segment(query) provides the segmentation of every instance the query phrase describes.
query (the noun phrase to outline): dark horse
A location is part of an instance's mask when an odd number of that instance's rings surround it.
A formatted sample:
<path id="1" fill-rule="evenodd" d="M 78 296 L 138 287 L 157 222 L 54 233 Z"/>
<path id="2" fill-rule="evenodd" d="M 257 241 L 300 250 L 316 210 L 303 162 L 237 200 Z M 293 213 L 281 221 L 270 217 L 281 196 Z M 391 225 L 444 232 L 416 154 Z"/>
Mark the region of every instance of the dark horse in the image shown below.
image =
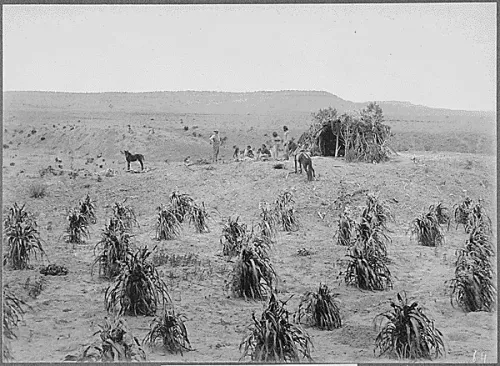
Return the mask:
<path id="1" fill-rule="evenodd" d="M 298 151 L 294 157 L 295 165 L 295 173 L 297 173 L 297 161 L 299 164 L 299 170 L 301 174 L 302 172 L 302 167 L 303 167 L 307 174 L 308 181 L 312 181 L 313 179 L 313 175 L 315 178 L 315 172 L 313 168 L 312 163 L 311 157 L 309 153 L 305 151 Z"/>
<path id="2" fill-rule="evenodd" d="M 141 154 L 132 154 L 128 151 L 126 150 L 120 152 L 124 153 L 127 161 L 127 170 L 130 170 L 130 163 L 132 162 L 139 161 L 139 162 L 141 166 L 141 170 L 143 170 L 144 169 L 143 162 L 145 159 L 143 155 Z"/>

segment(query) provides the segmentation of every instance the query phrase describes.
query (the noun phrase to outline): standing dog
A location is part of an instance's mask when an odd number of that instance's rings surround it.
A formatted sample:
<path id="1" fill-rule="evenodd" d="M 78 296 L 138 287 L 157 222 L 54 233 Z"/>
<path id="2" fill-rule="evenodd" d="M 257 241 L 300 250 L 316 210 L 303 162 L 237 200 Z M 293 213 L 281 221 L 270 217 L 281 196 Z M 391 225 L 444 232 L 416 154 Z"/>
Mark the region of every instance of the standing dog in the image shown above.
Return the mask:
<path id="1" fill-rule="evenodd" d="M 303 150 L 301 150 L 295 153 L 294 155 L 295 167 L 295 173 L 297 173 L 297 161 L 299 164 L 299 169 L 300 175 L 302 172 L 302 166 L 307 173 L 308 181 L 312 181 L 313 179 L 313 175 L 315 178 L 315 172 L 312 165 L 312 161 L 311 157 L 309 153 Z"/>

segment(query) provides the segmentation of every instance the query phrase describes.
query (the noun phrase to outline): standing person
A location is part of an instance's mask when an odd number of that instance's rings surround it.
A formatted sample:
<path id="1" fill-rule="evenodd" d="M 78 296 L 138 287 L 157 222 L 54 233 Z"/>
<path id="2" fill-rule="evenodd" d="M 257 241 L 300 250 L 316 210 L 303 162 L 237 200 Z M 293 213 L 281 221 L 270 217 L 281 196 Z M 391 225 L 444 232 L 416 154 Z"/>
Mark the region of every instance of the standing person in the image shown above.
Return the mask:
<path id="1" fill-rule="evenodd" d="M 221 140 L 219 135 L 219 131 L 218 130 L 214 130 L 214 134 L 210 137 L 210 143 L 212 144 L 213 148 L 213 154 L 212 161 L 216 163 L 217 163 L 218 159 L 220 144 L 221 144 Z"/>
<path id="2" fill-rule="evenodd" d="M 283 126 L 283 132 L 284 130 L 283 137 L 284 155 L 285 160 L 288 160 L 289 158 L 288 151 L 289 135 L 289 131 L 287 125 Z"/>
<path id="3" fill-rule="evenodd" d="M 273 155 L 274 160 L 278 160 L 279 156 L 279 150 L 281 142 L 281 138 L 278 136 L 277 132 L 273 132 L 273 143 L 274 141 L 273 150 L 272 148 L 274 157 Z"/>

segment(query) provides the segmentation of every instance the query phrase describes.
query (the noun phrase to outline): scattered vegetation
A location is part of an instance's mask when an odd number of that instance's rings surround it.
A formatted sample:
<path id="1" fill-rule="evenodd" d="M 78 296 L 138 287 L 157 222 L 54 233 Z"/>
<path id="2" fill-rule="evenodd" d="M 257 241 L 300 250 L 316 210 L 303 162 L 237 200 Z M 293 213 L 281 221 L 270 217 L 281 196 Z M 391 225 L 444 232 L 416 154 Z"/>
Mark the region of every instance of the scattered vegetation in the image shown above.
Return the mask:
<path id="1" fill-rule="evenodd" d="M 269 258 L 263 256 L 261 252 L 253 246 L 247 246 L 241 249 L 239 258 L 235 265 L 233 272 L 232 287 L 233 292 L 236 296 L 253 299 L 265 299 L 267 295 L 272 293 L 275 280 L 276 274 Z"/>
<path id="2" fill-rule="evenodd" d="M 240 350 L 243 353 L 240 359 L 241 360 L 248 356 L 255 362 L 299 362 L 301 357 L 312 361 L 310 353 L 312 343 L 308 334 L 300 326 L 290 322 L 290 315 L 286 307 L 286 302 L 278 301 L 276 295 L 272 293 L 268 306 L 263 312 L 259 321 L 253 312 L 252 316 L 253 322 L 253 328 L 251 334 L 244 338 L 240 345 Z"/>
<path id="3" fill-rule="evenodd" d="M 368 290 L 383 290 L 392 287 L 392 279 L 390 271 L 386 264 L 386 258 L 372 253 L 369 253 L 357 247 L 353 247 L 348 255 L 351 259 L 348 265 L 345 277 L 345 281 L 347 284 L 351 284 L 361 289 Z"/>
<path id="4" fill-rule="evenodd" d="M 196 205 L 196 204 L 192 206 L 188 216 L 190 221 L 195 227 L 197 233 L 206 233 L 210 231 L 208 227 L 207 221 L 209 217 L 203 202 L 201 206 Z"/>
<path id="5" fill-rule="evenodd" d="M 263 238 L 267 238 L 271 243 L 276 238 L 277 230 L 277 226 L 279 222 L 278 216 L 276 211 L 272 208 L 270 204 L 266 202 L 259 203 L 260 215 L 260 222 L 258 223 L 259 227 L 260 234 Z"/>
<path id="6" fill-rule="evenodd" d="M 467 231 L 467 227 L 469 223 L 469 219 L 472 209 L 472 200 L 468 197 L 466 197 L 463 202 L 462 202 L 458 204 L 454 205 L 454 216 L 457 227 L 457 229 L 460 224 L 464 225 L 466 231 Z"/>
<path id="7" fill-rule="evenodd" d="M 39 232 L 37 223 L 33 215 L 24 209 L 25 205 L 19 207 L 15 202 L 4 220 L 4 234 L 6 238 L 6 242 L 8 247 L 3 259 L 3 264 L 8 265 L 13 269 L 25 269 L 30 268 L 30 260 L 33 256 L 37 259 L 37 251 L 43 255 L 45 254 Z"/>
<path id="8" fill-rule="evenodd" d="M 177 220 L 181 223 L 188 217 L 192 210 L 193 206 L 195 206 L 194 200 L 187 194 L 182 194 L 174 190 L 170 196 L 170 202 L 174 212 L 177 214 Z"/>
<path id="9" fill-rule="evenodd" d="M 428 246 L 435 247 L 440 245 L 444 243 L 444 236 L 442 232 L 440 224 L 440 220 L 438 217 L 434 206 L 430 206 L 428 212 L 413 220 L 411 226 L 411 231 L 412 235 L 416 236 L 418 243 L 424 246 Z"/>
<path id="10" fill-rule="evenodd" d="M 84 238 L 89 238 L 90 236 L 88 225 L 89 223 L 87 217 L 82 214 L 79 209 L 72 209 L 69 213 L 67 217 L 69 224 L 66 230 L 65 237 L 67 242 L 77 244 L 84 243 Z"/>
<path id="11" fill-rule="evenodd" d="M 229 216 L 227 223 L 223 225 L 222 234 L 220 240 L 223 250 L 223 255 L 228 256 L 235 256 L 240 253 L 246 239 L 247 224 L 242 223 L 238 223 L 239 217 L 234 220 Z"/>
<path id="12" fill-rule="evenodd" d="M 354 232 L 356 225 L 355 221 L 350 217 L 348 212 L 344 211 L 340 216 L 338 223 L 338 230 L 334 235 L 334 239 L 337 238 L 337 244 L 344 246 L 351 246 L 353 240 Z"/>
<path id="13" fill-rule="evenodd" d="M 115 277 L 119 273 L 120 269 L 121 263 L 126 260 L 128 254 L 130 254 L 130 242 L 131 236 L 125 229 L 123 225 L 120 225 L 121 221 L 114 217 L 109 220 L 109 224 L 105 227 L 101 235 L 101 239 L 94 248 L 94 256 L 96 252 L 96 249 L 101 249 L 95 259 L 92 268 L 97 264 L 99 267 L 99 276 L 100 276 L 110 279 Z"/>
<path id="14" fill-rule="evenodd" d="M 458 257 L 456 262 L 455 277 L 449 283 L 451 290 L 451 303 L 454 307 L 454 302 L 466 312 L 485 311 L 493 311 L 495 307 L 496 292 L 494 272 L 492 266 L 491 260 L 494 255 L 494 248 L 489 233 L 484 231 L 484 227 L 479 224 L 472 229 L 464 248 L 458 251 Z"/>
<path id="15" fill-rule="evenodd" d="M 115 311 L 119 314 L 142 315 L 154 315 L 159 305 L 165 305 L 172 302 L 171 301 L 167 288 L 153 264 L 146 262 L 151 253 L 146 247 L 138 250 L 135 254 L 128 254 L 126 261 L 122 263 L 120 271 L 113 284 L 106 289 L 105 295 L 106 311 Z"/>
<path id="16" fill-rule="evenodd" d="M 31 298 L 36 299 L 46 287 L 46 279 L 42 277 L 35 278 L 34 282 L 33 280 L 32 282 L 31 277 L 28 277 L 24 285 L 24 289 L 28 292 L 28 294 Z"/>
<path id="17" fill-rule="evenodd" d="M 128 231 L 132 230 L 133 226 L 139 226 L 135 213 L 132 207 L 126 206 L 125 207 L 124 203 L 115 202 L 113 209 L 113 215 L 119 223 L 123 225 L 124 229 Z"/>
<path id="18" fill-rule="evenodd" d="M 29 307 L 26 302 L 18 298 L 15 294 L 11 293 L 4 288 L 3 293 L 3 322 L 2 347 L 3 361 L 12 361 L 13 359 L 8 343 L 9 341 L 17 338 L 15 331 L 19 322 L 22 320 L 27 308 Z"/>
<path id="19" fill-rule="evenodd" d="M 85 217 L 88 223 L 92 224 L 96 224 L 95 206 L 93 202 L 91 200 L 89 195 L 87 194 L 84 200 L 80 201 L 79 204 L 79 210 L 81 215 Z"/>
<path id="20" fill-rule="evenodd" d="M 146 361 L 146 355 L 137 338 L 132 335 L 127 328 L 125 320 L 120 317 L 116 317 L 112 320 L 106 317 L 104 324 L 98 325 L 100 330 L 93 334 L 99 334 L 100 340 L 86 347 L 79 356 L 69 355 L 65 356 L 65 361 L 90 362 L 113 362 L 120 361 L 124 362 L 137 361 Z"/>
<path id="21" fill-rule="evenodd" d="M 443 354 L 444 350 L 443 335 L 435 326 L 433 321 L 430 321 L 416 301 L 409 305 L 406 295 L 402 296 L 398 293 L 398 304 L 391 302 L 392 310 L 386 312 L 378 315 L 375 320 L 380 319 L 378 326 L 380 330 L 375 341 L 376 349 L 379 349 L 379 355 L 390 353 L 394 354 L 400 358 L 406 358 L 417 359 L 422 358 L 431 359 Z"/>
<path id="22" fill-rule="evenodd" d="M 286 191 L 278 197 L 278 198 L 275 202 L 275 208 L 278 220 L 281 226 L 284 231 L 294 231 L 298 230 L 298 222 L 295 214 L 295 210 L 293 206 L 295 202 L 291 192 Z"/>
<path id="23" fill-rule="evenodd" d="M 173 206 L 170 204 L 166 206 L 158 206 L 158 214 L 156 230 L 156 240 L 170 240 L 175 238 L 180 235 L 181 227 L 181 223 L 179 220 L 178 212 L 176 212 Z"/>
<path id="24" fill-rule="evenodd" d="M 299 323 L 300 323 L 302 317 L 306 318 L 310 324 L 321 329 L 331 330 L 341 327 L 341 321 L 338 303 L 334 300 L 337 295 L 332 294 L 327 285 L 320 284 L 319 288 L 317 292 L 306 292 L 300 302 L 296 317 Z"/>
<path id="25" fill-rule="evenodd" d="M 163 349 L 170 353 L 179 353 L 183 354 L 183 351 L 188 351 L 192 350 L 188 337 L 187 329 L 184 323 L 186 319 L 183 315 L 176 314 L 173 309 L 164 308 L 162 314 L 154 319 L 150 325 L 150 330 L 143 341 L 151 346 L 155 345 L 158 341 L 162 342 Z"/>
<path id="26" fill-rule="evenodd" d="M 348 256 L 350 259 L 345 275 L 345 282 L 365 290 L 384 290 L 392 286 L 392 280 L 390 271 L 387 265 L 388 261 L 387 254 L 387 245 L 391 240 L 387 233 L 386 223 L 392 216 L 389 209 L 384 205 L 379 203 L 377 199 L 373 196 L 369 195 L 367 199 L 367 207 L 362 211 L 361 219 L 359 223 L 354 224 L 354 235 L 348 231 L 352 226 L 352 221 L 347 224 L 351 226 L 346 227 L 346 234 L 340 233 L 343 237 L 345 244 L 347 235 L 350 235 L 349 248 Z"/>
<path id="27" fill-rule="evenodd" d="M 432 212 L 434 212 L 438 222 L 441 225 L 447 225 L 448 230 L 451 222 L 451 217 L 449 211 L 449 209 L 440 202 L 436 205 L 437 206 L 431 205 L 429 209 Z"/>
<path id="28" fill-rule="evenodd" d="M 484 208 L 482 204 L 482 200 L 480 198 L 476 204 L 467 196 L 464 201 L 458 204 L 454 205 L 454 214 L 455 220 L 457 227 L 461 224 L 463 225 L 466 233 L 470 233 L 473 229 L 478 226 L 482 226 L 485 231 L 491 232 L 491 220 L 486 213 Z"/>
<path id="29" fill-rule="evenodd" d="M 377 226 L 381 226 L 387 229 L 386 225 L 389 220 L 395 221 L 393 215 L 388 205 L 381 201 L 379 201 L 377 197 L 371 194 L 367 194 L 367 207 L 363 210 L 362 217 L 365 218 Z"/>
<path id="30" fill-rule="evenodd" d="M 36 183 L 29 186 L 29 197 L 32 198 L 42 198 L 46 196 L 46 192 L 47 188 L 44 183 Z"/>

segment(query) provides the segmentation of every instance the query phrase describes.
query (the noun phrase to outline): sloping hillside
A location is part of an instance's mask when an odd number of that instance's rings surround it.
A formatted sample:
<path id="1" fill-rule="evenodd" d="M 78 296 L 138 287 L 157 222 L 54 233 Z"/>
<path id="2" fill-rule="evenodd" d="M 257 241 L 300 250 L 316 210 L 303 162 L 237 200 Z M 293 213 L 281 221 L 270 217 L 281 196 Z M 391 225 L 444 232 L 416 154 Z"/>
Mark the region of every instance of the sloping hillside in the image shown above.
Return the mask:
<path id="1" fill-rule="evenodd" d="M 358 110 L 364 108 L 369 102 L 357 103 L 345 100 L 331 93 L 320 91 L 270 91 L 237 93 L 229 92 L 215 92 L 184 91 L 178 92 L 118 93 L 76 93 L 42 92 L 4 92 L 4 108 L 7 112 L 19 110 L 30 111 L 51 110 L 66 111 L 64 110 L 103 112 L 193 113 L 202 114 L 244 114 L 311 113 L 330 106 L 341 112 Z M 407 102 L 387 102 L 381 101 L 380 103 L 386 114 L 403 117 L 416 116 L 476 116 L 483 115 L 491 118 L 495 113 L 458 111 L 431 108 L 412 104 Z"/>

